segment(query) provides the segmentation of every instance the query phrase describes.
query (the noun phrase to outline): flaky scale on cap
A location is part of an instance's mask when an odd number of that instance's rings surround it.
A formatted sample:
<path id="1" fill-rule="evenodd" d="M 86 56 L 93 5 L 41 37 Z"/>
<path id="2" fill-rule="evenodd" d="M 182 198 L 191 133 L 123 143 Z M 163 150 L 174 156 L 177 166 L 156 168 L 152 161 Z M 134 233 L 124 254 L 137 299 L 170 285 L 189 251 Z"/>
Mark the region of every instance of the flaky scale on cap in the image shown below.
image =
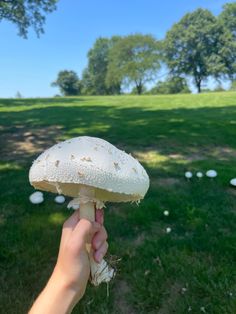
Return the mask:
<path id="1" fill-rule="evenodd" d="M 61 193 L 73 197 L 78 197 L 81 186 L 95 187 L 95 197 L 100 200 L 105 201 L 125 202 L 126 201 L 137 201 L 143 198 L 149 187 L 149 178 L 145 170 L 137 160 L 130 155 L 118 149 L 107 141 L 98 138 L 84 136 L 73 138 L 57 144 L 53 146 L 40 155 L 34 162 L 30 170 L 29 177 L 30 182 L 35 188 L 56 193 Z"/>

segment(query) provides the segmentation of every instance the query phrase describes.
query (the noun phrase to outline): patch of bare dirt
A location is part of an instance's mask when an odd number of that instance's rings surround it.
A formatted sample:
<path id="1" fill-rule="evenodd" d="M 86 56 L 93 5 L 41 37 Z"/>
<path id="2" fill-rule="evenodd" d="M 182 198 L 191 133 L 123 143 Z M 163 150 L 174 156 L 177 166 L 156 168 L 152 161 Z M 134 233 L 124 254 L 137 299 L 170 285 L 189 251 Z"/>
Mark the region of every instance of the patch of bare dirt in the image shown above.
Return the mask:
<path id="1" fill-rule="evenodd" d="M 9 131 L 4 132 L 0 138 L 0 143 L 1 151 L 0 153 L 2 161 L 8 161 L 12 160 L 16 161 L 20 161 L 24 158 L 31 156 L 44 150 L 57 142 L 57 138 L 59 138 L 61 131 L 61 127 L 53 125 L 53 126 L 41 128 L 35 128 L 30 131 L 25 128 L 21 126 L 15 127 L 14 130 L 9 129 Z"/>
<path id="2" fill-rule="evenodd" d="M 236 196 L 236 188 L 228 188 L 228 192 L 232 195 Z"/>
<path id="3" fill-rule="evenodd" d="M 115 291 L 114 296 L 115 294 L 114 304 L 114 308 L 116 309 L 115 313 L 130 314 L 137 314 L 137 313 L 128 302 L 126 296 L 131 293 L 131 290 L 126 281 L 122 280 L 117 280 L 116 283 L 115 287 Z"/>
<path id="4" fill-rule="evenodd" d="M 180 283 L 176 282 L 169 288 L 169 293 L 167 298 L 165 298 L 165 300 L 161 307 L 157 313 L 160 314 L 169 314 L 173 312 L 170 312 L 173 308 L 176 302 L 180 295 L 183 288 L 183 287 Z"/>
<path id="5" fill-rule="evenodd" d="M 180 183 L 180 180 L 176 178 L 158 178 L 160 179 L 156 179 L 152 180 L 151 184 L 161 186 L 165 186 L 170 187 L 176 185 Z"/>
<path id="6" fill-rule="evenodd" d="M 197 161 L 207 159 L 212 159 L 212 158 L 220 160 L 228 160 L 234 158 L 236 158 L 236 150 L 230 147 L 214 147 L 210 146 L 208 147 L 203 149 L 202 147 L 200 151 L 195 149 L 194 153 L 193 151 L 186 155 L 184 158 L 185 159 L 191 162 L 193 161 Z"/>
<path id="7" fill-rule="evenodd" d="M 228 147 L 217 147 L 213 150 L 212 155 L 219 159 L 224 160 L 230 159 L 232 158 L 236 158 L 236 150 L 232 148 Z"/>
<path id="8" fill-rule="evenodd" d="M 174 148 L 172 153 L 165 151 L 165 148 L 159 147 L 158 148 L 154 146 L 146 148 L 141 151 L 133 151 L 134 157 L 138 158 L 141 162 L 145 162 L 149 163 L 154 161 L 161 162 L 168 160 L 184 160 L 190 162 L 199 161 L 212 158 L 220 160 L 227 160 L 231 159 L 236 158 L 236 149 L 226 146 L 210 146 L 205 147 L 189 147 L 188 151 L 180 153 L 178 147 Z M 182 147 L 179 148 L 182 149 Z"/>
<path id="9" fill-rule="evenodd" d="M 139 246 L 143 244 L 146 238 L 146 236 L 144 232 L 140 234 L 132 241 L 132 245 L 137 246 Z"/>

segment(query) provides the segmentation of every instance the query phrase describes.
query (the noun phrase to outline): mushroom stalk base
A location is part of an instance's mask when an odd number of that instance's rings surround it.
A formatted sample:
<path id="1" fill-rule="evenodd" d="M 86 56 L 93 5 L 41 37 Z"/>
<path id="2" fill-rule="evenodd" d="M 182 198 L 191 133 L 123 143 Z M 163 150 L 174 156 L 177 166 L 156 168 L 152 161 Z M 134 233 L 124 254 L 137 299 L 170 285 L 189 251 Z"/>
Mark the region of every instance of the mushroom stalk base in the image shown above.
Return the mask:
<path id="1" fill-rule="evenodd" d="M 88 253 L 90 262 L 91 276 L 91 283 L 97 286 L 101 283 L 104 282 L 109 282 L 114 276 L 114 269 L 111 268 L 104 259 L 99 263 L 96 262 L 93 257 L 93 250 L 91 246 L 92 245 L 88 243 L 86 246 Z M 83 203 L 80 202 L 80 218 L 83 218 L 91 221 L 91 222 L 95 221 L 95 206 L 93 202 L 89 202 Z"/>

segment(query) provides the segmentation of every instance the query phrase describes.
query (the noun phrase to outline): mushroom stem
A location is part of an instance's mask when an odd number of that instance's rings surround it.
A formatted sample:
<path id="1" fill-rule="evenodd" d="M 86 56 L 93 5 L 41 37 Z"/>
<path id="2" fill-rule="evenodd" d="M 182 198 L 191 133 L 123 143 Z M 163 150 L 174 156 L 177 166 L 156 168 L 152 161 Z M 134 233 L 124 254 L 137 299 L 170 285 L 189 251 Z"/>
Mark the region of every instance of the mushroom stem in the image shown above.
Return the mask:
<path id="1" fill-rule="evenodd" d="M 114 276 L 114 269 L 111 268 L 104 259 L 99 263 L 96 262 L 93 257 L 93 251 L 89 242 L 86 246 L 88 253 L 90 262 L 91 278 L 91 282 L 96 286 L 103 282 L 109 282 Z M 90 202 L 82 203 L 81 201 L 80 206 L 80 218 L 83 218 L 91 221 L 91 222 L 95 221 L 95 206 L 94 202 Z"/>
<path id="2" fill-rule="evenodd" d="M 88 220 L 92 222 L 96 221 L 95 220 L 95 210 L 94 203 L 92 202 L 88 202 L 86 203 L 80 203 L 80 218 L 83 218 Z"/>

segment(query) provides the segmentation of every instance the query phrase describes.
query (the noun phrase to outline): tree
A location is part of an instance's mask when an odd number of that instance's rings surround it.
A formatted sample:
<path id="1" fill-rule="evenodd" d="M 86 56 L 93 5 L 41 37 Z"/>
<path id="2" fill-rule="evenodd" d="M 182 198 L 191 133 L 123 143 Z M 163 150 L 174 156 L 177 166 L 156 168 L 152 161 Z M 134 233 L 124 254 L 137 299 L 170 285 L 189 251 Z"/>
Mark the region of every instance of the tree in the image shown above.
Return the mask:
<path id="1" fill-rule="evenodd" d="M 54 87 L 59 87 L 60 90 L 63 95 L 68 96 L 73 96 L 80 95 L 81 91 L 81 82 L 78 77 L 76 73 L 73 71 L 64 70 L 59 72 L 56 81 L 54 81 L 51 85 Z"/>
<path id="2" fill-rule="evenodd" d="M 149 92 L 151 94 L 169 94 L 186 93 L 190 93 L 190 90 L 186 81 L 187 80 L 181 77 L 169 77 L 165 82 L 161 81 L 157 82 L 156 86 L 152 88 Z"/>
<path id="3" fill-rule="evenodd" d="M 235 70 L 235 62 L 236 50 L 235 43 L 232 39 L 232 34 L 227 30 L 225 26 L 218 22 L 217 18 L 212 15 L 212 13 L 207 10 L 199 9 L 191 13 L 186 14 L 176 25 L 175 23 L 169 32 L 168 30 L 164 44 L 164 56 L 171 73 L 174 75 L 180 75 L 193 76 L 195 84 L 199 93 L 201 92 L 201 88 L 202 82 L 210 76 L 217 78 L 217 79 L 225 75 L 230 76 Z"/>
<path id="4" fill-rule="evenodd" d="M 49 13 L 55 10 L 56 6 L 57 0 L 0 0 L 0 20 L 7 20 L 17 25 L 19 31 L 19 35 L 27 39 L 28 29 L 32 26 L 38 36 L 44 32 L 43 27 L 45 20 L 45 14 Z"/>
<path id="5" fill-rule="evenodd" d="M 219 20 L 225 25 L 223 26 L 227 27 L 229 31 L 230 30 L 234 38 L 235 41 L 236 39 L 236 2 L 232 2 L 234 3 L 228 3 L 223 6 L 223 10 L 219 16 Z"/>
<path id="6" fill-rule="evenodd" d="M 84 93 L 89 94 L 97 95 L 116 94 L 120 93 L 121 86 L 120 82 L 115 83 L 117 84 L 112 84 L 108 87 L 105 82 L 107 72 L 108 64 L 108 58 L 109 52 L 112 47 L 121 37 L 115 36 L 108 38 L 103 38 L 101 37 L 96 40 L 93 47 L 89 50 L 88 55 L 88 67 L 84 70 L 82 78 L 83 83 L 83 87 Z"/>
<path id="7" fill-rule="evenodd" d="M 236 80 L 234 80 L 231 82 L 230 91 L 236 91 Z"/>
<path id="8" fill-rule="evenodd" d="M 142 93 L 145 83 L 152 80 L 157 74 L 158 69 L 160 68 L 159 55 L 159 49 L 158 44 L 154 37 L 150 35 L 134 34 L 122 38 L 114 45 L 110 51 L 109 58 L 108 69 L 107 73 L 106 82 L 107 86 L 120 82 L 128 86 L 131 84 L 135 85 L 138 94 Z"/>
<path id="9" fill-rule="evenodd" d="M 15 98 L 19 98 L 19 99 L 24 97 L 22 95 L 18 90 L 16 94 L 15 97 Z"/>

